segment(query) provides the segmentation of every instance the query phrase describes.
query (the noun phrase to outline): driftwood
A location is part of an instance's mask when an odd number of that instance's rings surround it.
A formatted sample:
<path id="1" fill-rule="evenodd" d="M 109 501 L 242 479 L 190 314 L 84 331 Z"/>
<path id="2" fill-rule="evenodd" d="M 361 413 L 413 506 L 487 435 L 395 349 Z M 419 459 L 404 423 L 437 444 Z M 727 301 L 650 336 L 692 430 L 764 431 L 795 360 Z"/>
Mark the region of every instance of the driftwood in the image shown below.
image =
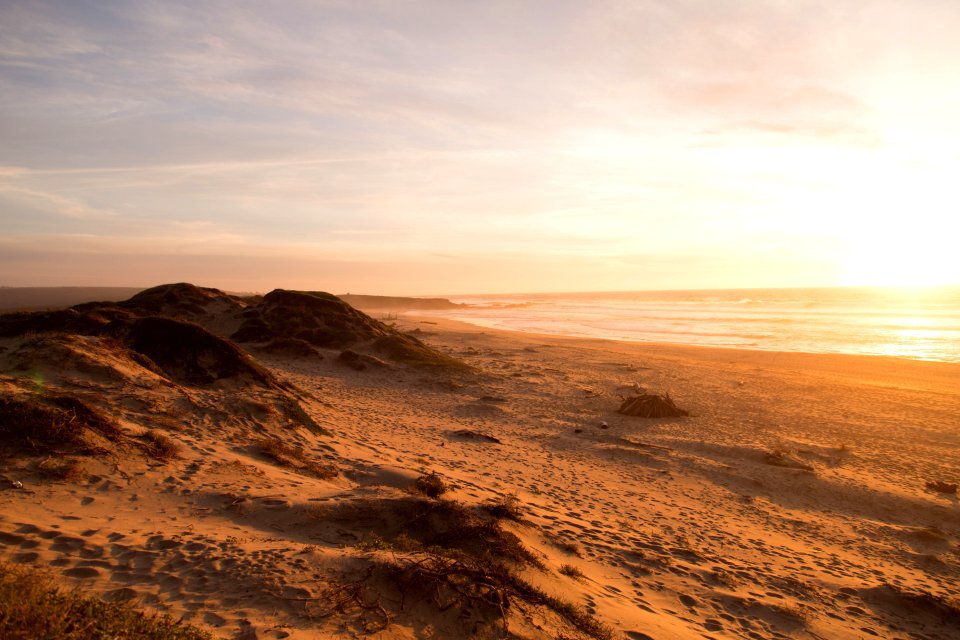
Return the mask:
<path id="1" fill-rule="evenodd" d="M 618 412 L 625 415 L 636 416 L 648 418 L 658 418 L 688 416 L 689 412 L 678 407 L 668 394 L 662 396 L 654 394 L 643 394 L 626 398 L 621 405 Z"/>
<path id="2" fill-rule="evenodd" d="M 783 450 L 778 449 L 771 452 L 766 453 L 764 457 L 764 462 L 769 465 L 787 468 L 797 469 L 812 472 L 814 471 L 814 467 L 800 460 L 790 453 Z"/>
<path id="3" fill-rule="evenodd" d="M 632 440 L 627 438 L 619 438 L 618 441 L 621 444 L 643 449 L 649 449 L 670 452 L 674 450 L 670 447 Z"/>

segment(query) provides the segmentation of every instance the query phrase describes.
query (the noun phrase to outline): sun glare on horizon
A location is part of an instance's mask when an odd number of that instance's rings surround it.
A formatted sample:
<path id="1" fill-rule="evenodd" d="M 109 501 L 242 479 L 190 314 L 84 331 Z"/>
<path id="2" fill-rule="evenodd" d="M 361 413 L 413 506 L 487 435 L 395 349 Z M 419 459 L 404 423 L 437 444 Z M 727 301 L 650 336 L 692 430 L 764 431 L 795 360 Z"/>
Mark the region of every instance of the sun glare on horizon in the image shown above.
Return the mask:
<path id="1" fill-rule="evenodd" d="M 847 286 L 930 287 L 960 285 L 960 257 L 954 245 L 960 234 L 960 223 L 948 218 L 944 212 L 940 214 L 903 211 L 880 216 L 865 216 L 859 223 L 859 228 L 853 228 L 846 244 L 846 252 L 840 259 L 840 284 Z"/>

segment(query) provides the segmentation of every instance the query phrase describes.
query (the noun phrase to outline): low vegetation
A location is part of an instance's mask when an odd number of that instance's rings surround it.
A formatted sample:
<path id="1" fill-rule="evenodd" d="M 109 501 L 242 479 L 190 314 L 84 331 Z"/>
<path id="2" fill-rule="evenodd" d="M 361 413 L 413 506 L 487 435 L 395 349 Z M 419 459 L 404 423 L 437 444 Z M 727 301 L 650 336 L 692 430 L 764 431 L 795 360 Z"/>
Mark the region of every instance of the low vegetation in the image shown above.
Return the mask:
<path id="1" fill-rule="evenodd" d="M 294 425 L 303 427 L 315 435 L 330 436 L 331 432 L 318 424 L 313 419 L 302 407 L 297 400 L 289 396 L 282 396 L 278 403 L 279 408 L 284 416 Z"/>
<path id="2" fill-rule="evenodd" d="M 149 430 L 142 438 L 145 443 L 146 452 L 154 459 L 162 461 L 168 461 L 180 457 L 181 446 L 167 435 L 155 430 Z"/>
<path id="3" fill-rule="evenodd" d="M 258 440 L 255 444 L 259 452 L 281 466 L 292 469 L 302 474 L 324 479 L 330 479 L 339 475 L 333 466 L 323 464 L 313 459 L 300 447 L 292 446 L 277 438 L 268 437 Z"/>
<path id="4" fill-rule="evenodd" d="M 431 498 L 438 498 L 449 490 L 448 486 L 440 476 L 434 472 L 420 476 L 413 485 L 413 489 L 417 492 Z"/>
<path id="5" fill-rule="evenodd" d="M 0 439 L 9 445 L 39 453 L 76 453 L 89 455 L 102 452 L 106 444 L 120 440 L 122 436 L 119 428 L 114 421 L 76 397 L 64 395 L 34 393 L 30 394 L 13 394 L 0 397 Z"/>
<path id="6" fill-rule="evenodd" d="M 73 458 L 62 460 L 54 459 L 49 457 L 37 463 L 36 468 L 40 475 L 43 479 L 61 482 L 80 482 L 86 479 L 89 475 L 85 467 L 81 461 Z"/>
<path id="7" fill-rule="evenodd" d="M 389 558 L 378 555 L 372 566 L 391 580 L 405 597 L 425 600 L 442 611 L 453 607 L 507 624 L 507 612 L 513 602 L 546 607 L 584 634 L 599 640 L 612 639 L 612 631 L 583 609 L 548 594 L 518 576 L 515 569 L 530 566 L 545 569 L 543 562 L 526 547 L 516 535 L 503 528 L 500 518 L 494 516 L 485 508 L 470 508 L 453 500 L 412 498 L 372 501 L 352 505 L 333 517 L 384 523 L 381 529 L 369 532 L 357 549 L 371 553 L 390 552 Z M 389 623 L 391 616 L 382 612 L 378 619 L 381 628 Z"/>
<path id="8" fill-rule="evenodd" d="M 164 615 L 147 615 L 127 605 L 105 602 L 100 599 L 58 589 L 47 576 L 17 565 L 0 564 L 0 636 L 6 640 L 32 640 L 42 638 L 66 640 L 115 639 L 172 640 L 212 640 L 211 634 Z"/>
<path id="9" fill-rule="evenodd" d="M 506 495 L 485 503 L 482 506 L 487 512 L 495 518 L 509 520 L 520 523 L 524 522 L 524 513 L 520 502 L 516 495 Z"/>
<path id="10" fill-rule="evenodd" d="M 392 360 L 417 367 L 422 367 L 467 372 L 474 369 L 462 361 L 442 353 L 428 346 L 415 337 L 390 329 L 391 333 L 378 339 L 373 342 L 373 347 Z"/>
<path id="11" fill-rule="evenodd" d="M 560 574 L 570 577 L 576 580 L 581 580 L 586 576 L 577 568 L 569 564 L 564 564 L 558 570 Z"/>
<path id="12" fill-rule="evenodd" d="M 732 573 L 721 567 L 717 567 L 712 570 L 709 577 L 716 583 L 730 589 L 735 589 L 742 584 L 742 580 Z"/>

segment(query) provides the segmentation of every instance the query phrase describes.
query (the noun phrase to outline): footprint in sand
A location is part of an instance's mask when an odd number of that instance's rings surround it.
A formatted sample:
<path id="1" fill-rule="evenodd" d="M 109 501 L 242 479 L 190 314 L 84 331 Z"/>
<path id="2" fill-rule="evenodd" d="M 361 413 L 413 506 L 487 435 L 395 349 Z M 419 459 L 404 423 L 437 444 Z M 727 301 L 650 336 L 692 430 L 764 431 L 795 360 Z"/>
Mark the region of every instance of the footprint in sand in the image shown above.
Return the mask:
<path id="1" fill-rule="evenodd" d="M 11 546 L 20 546 L 25 539 L 21 536 L 14 534 L 4 532 L 0 532 L 0 544 Z"/>
<path id="2" fill-rule="evenodd" d="M 79 579 L 89 579 L 98 577 L 100 575 L 100 571 L 93 567 L 84 566 L 80 567 L 75 567 L 62 572 L 67 576 Z"/>

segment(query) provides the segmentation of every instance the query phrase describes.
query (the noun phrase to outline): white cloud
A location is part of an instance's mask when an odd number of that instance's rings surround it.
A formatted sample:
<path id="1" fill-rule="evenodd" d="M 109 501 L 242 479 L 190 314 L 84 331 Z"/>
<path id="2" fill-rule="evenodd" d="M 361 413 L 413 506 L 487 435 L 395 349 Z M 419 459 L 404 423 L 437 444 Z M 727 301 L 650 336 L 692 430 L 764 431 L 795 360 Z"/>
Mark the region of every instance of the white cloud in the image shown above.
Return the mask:
<path id="1" fill-rule="evenodd" d="M 535 2 L 146 2 L 6 2 L 0 13 L 0 235 L 73 233 L 140 246 L 152 237 L 162 246 L 267 255 L 315 251 L 340 257 L 382 255 L 404 257 L 436 249 L 483 254 L 629 259 L 630 255 L 675 257 L 717 246 L 732 255 L 779 243 L 787 233 L 803 236 L 807 248 L 838 241 L 832 229 L 812 224 L 832 212 L 809 216 L 797 206 L 813 188 L 809 202 L 856 201 L 860 193 L 826 169 L 897 151 L 894 168 L 936 156 L 939 171 L 960 168 L 949 152 L 960 142 L 958 75 L 960 7 L 954 3 L 825 2 L 560 1 L 547 10 Z"/>

